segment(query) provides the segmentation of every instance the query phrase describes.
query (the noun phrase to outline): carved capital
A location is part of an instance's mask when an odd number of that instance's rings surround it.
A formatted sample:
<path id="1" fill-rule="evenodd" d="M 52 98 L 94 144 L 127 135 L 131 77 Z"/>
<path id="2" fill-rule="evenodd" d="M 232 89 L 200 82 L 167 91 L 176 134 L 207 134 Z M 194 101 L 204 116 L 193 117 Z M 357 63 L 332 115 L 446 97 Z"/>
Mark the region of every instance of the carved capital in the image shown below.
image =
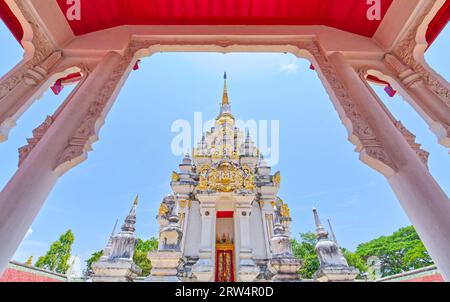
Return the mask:
<path id="1" fill-rule="evenodd" d="M 406 65 L 394 55 L 390 54 L 386 54 L 384 60 L 384 61 L 397 75 L 400 80 L 407 88 L 418 89 L 422 89 L 424 83 L 422 75 L 414 71 Z"/>
<path id="2" fill-rule="evenodd" d="M 62 57 L 62 51 L 55 51 L 40 64 L 29 69 L 24 75 L 24 79 L 25 83 L 31 86 L 34 86 L 42 82 L 56 64 Z"/>
<path id="3" fill-rule="evenodd" d="M 388 116 L 392 122 L 395 126 L 400 132 L 410 146 L 416 153 L 421 161 L 427 166 L 428 162 L 429 153 L 421 148 L 420 144 L 416 143 L 416 136 L 411 133 L 400 121 L 395 120 L 392 114 L 388 113 Z M 366 77 L 368 68 L 366 67 L 361 67 L 358 72 L 362 80 L 364 80 L 367 87 L 383 108 L 386 108 L 382 104 L 382 102 L 376 93 L 370 86 L 366 81 Z M 397 64 L 394 57 L 394 64 Z"/>
<path id="4" fill-rule="evenodd" d="M 398 44 L 393 53 L 410 69 L 421 76 L 427 87 L 441 98 L 444 103 L 450 108 L 450 93 L 448 89 L 448 85 L 443 84 L 440 79 L 427 69 L 415 59 L 414 52 L 417 45 L 416 39 L 419 27 L 424 23 L 426 18 L 430 13 L 436 1 L 429 1 L 429 4 L 424 8 L 422 13 L 416 20 L 407 33 L 404 39 Z"/>
<path id="5" fill-rule="evenodd" d="M 28 6 L 24 4 L 24 1 L 16 1 L 16 5 L 18 6 L 24 17 L 28 21 L 33 33 L 32 43 L 34 47 L 34 52 L 32 58 L 28 61 L 24 63 L 11 74 L 0 81 L 0 101 L 13 90 L 20 83 L 25 80 L 28 85 L 35 85 L 41 81 L 61 56 L 60 52 L 55 50 L 54 47 L 47 37 L 41 29 L 38 22 L 29 10 Z"/>

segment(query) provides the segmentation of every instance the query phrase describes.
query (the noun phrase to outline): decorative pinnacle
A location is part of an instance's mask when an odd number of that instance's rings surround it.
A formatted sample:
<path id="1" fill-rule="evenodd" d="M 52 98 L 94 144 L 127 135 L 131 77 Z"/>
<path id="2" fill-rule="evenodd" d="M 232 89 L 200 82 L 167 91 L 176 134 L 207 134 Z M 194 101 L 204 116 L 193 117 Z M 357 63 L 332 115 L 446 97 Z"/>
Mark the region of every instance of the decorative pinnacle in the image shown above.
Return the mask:
<path id="1" fill-rule="evenodd" d="M 128 215 L 125 219 L 125 221 L 121 229 L 124 232 L 130 232 L 134 233 L 135 229 L 136 217 L 136 210 L 138 203 L 138 196 L 136 196 L 135 200 L 131 209 Z"/>
<path id="2" fill-rule="evenodd" d="M 336 237 L 336 236 L 332 227 L 331 223 L 329 219 L 327 219 L 329 227 L 331 233 L 332 239 L 337 245 L 338 243 Z"/>
<path id="3" fill-rule="evenodd" d="M 118 222 L 118 220 L 117 218 L 113 228 L 110 238 L 110 241 L 111 239 L 115 234 Z"/>
<path id="4" fill-rule="evenodd" d="M 33 265 L 33 256 L 30 256 L 26 262 L 26 265 L 31 266 Z"/>
<path id="5" fill-rule="evenodd" d="M 224 86 L 222 102 L 222 106 L 227 105 L 229 105 L 229 100 L 227 90 L 227 74 L 228 73 L 224 72 Z"/>
<path id="6" fill-rule="evenodd" d="M 314 207 L 313 206 L 313 210 L 316 227 L 317 236 L 319 240 L 324 239 L 328 239 L 328 233 L 322 225 L 316 208 Z"/>

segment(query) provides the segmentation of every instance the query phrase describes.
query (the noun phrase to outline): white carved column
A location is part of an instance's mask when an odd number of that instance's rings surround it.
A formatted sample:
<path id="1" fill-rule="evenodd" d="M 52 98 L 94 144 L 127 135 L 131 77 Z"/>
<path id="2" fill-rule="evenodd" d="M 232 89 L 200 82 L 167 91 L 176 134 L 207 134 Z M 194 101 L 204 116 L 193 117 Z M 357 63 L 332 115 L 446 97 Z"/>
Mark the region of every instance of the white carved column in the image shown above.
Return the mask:
<path id="1" fill-rule="evenodd" d="M 32 131 L 33 137 L 27 139 L 27 144 L 19 148 L 19 162 L 18 166 L 20 167 L 26 159 L 31 152 L 36 146 L 45 134 L 49 128 L 62 112 L 67 105 L 83 86 L 85 82 L 89 75 L 89 70 L 85 65 L 82 70 L 83 77 L 66 99 L 58 108 L 54 114 L 47 116 L 43 123 L 36 128 Z"/>
<path id="2" fill-rule="evenodd" d="M 322 73 L 329 83 L 330 92 L 344 122 L 351 134 L 350 140 L 356 144 L 362 160 L 385 175 L 405 211 L 446 280 L 450 280 L 450 255 L 448 251 L 450 243 L 450 200 L 434 179 L 421 159 L 398 128 L 377 101 L 373 94 L 367 88 L 357 73 L 348 63 L 341 53 L 335 53 L 329 56 L 329 61 L 318 53 Z"/>
<path id="3" fill-rule="evenodd" d="M 425 120 L 427 121 L 431 129 L 438 137 L 439 143 L 447 147 L 450 147 L 450 96 L 448 92 L 441 94 L 441 97 L 432 90 L 429 87 L 425 82 L 424 78 L 421 73 L 416 72 L 406 65 L 394 55 L 388 53 L 383 60 L 389 68 L 394 72 L 398 79 L 414 102 L 417 107 L 421 108 L 419 112 L 423 112 L 426 116 Z M 445 89 L 443 85 L 441 89 Z"/>
<path id="4" fill-rule="evenodd" d="M 385 56 L 385 63 L 393 71 L 399 82 L 404 88 L 408 96 L 405 97 L 424 119 L 429 124 L 430 128 L 437 136 L 440 144 L 450 148 L 450 83 L 440 75 L 427 64 L 425 60 L 425 52 L 429 46 L 426 37 L 427 30 L 430 23 L 436 15 L 439 9 L 445 4 L 445 0 L 437 0 L 424 3 L 407 32 L 391 53 Z"/>
<path id="5" fill-rule="evenodd" d="M 62 53 L 58 51 L 53 53 L 38 65 L 26 70 L 27 71 L 21 69 L 5 76 L 5 78 L 0 81 L 0 142 L 7 140 L 10 129 L 14 127 L 18 118 L 27 110 L 35 100 L 39 98 L 42 93 L 48 88 L 46 84 L 49 79 L 50 73 L 53 68 L 61 58 Z"/>
<path id="6" fill-rule="evenodd" d="M 199 259 L 193 267 L 193 273 L 199 282 L 209 282 L 214 281 L 214 277 L 215 237 L 216 215 L 215 202 L 211 200 L 211 197 L 207 196 L 199 196 L 200 202 L 201 226 L 201 241 L 199 255 Z M 208 202 L 204 199 L 208 199 Z"/>
<path id="7" fill-rule="evenodd" d="M 0 272 L 4 269 L 16 250 L 58 179 L 62 174 L 75 165 L 85 159 L 92 143 L 97 139 L 97 135 L 104 118 L 131 68 L 131 62 L 135 54 L 130 49 L 123 57 L 116 52 L 107 53 L 92 73 L 70 98 L 62 110 L 41 137 L 15 174 L 0 194 L 0 241 L 2 242 L 0 250 Z"/>
<path id="8" fill-rule="evenodd" d="M 237 196 L 237 201 L 235 205 L 235 218 L 240 222 L 238 223 L 239 229 L 239 239 L 240 237 L 239 251 L 237 255 L 239 262 L 238 277 L 238 281 L 247 282 L 253 282 L 259 273 L 259 269 L 255 263 L 253 259 L 253 251 L 251 245 L 250 237 L 252 233 L 250 223 L 250 218 L 252 207 L 252 202 L 255 196 Z"/>
<path id="9" fill-rule="evenodd" d="M 429 153 L 421 148 L 421 145 L 416 142 L 416 136 L 409 131 L 403 124 L 400 120 L 397 120 L 385 105 L 374 90 L 370 85 L 366 79 L 368 67 L 363 67 L 357 71 L 366 87 L 366 88 L 371 94 L 379 107 L 384 111 L 387 116 L 395 126 L 398 129 L 409 145 L 414 151 L 422 162 L 428 167 L 428 163 Z"/>

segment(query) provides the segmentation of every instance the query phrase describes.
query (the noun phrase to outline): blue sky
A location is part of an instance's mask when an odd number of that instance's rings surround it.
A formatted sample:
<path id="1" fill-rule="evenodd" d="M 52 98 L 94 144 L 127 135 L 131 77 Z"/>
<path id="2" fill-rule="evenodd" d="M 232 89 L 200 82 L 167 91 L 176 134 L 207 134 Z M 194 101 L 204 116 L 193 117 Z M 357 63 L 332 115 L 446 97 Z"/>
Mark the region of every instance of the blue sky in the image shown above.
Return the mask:
<path id="1" fill-rule="evenodd" d="M 222 74 L 225 69 L 229 76 L 229 93 L 235 116 L 243 120 L 280 120 L 280 162 L 272 171 L 281 171 L 283 180 L 280 195 L 291 207 L 293 234 L 314 230 L 311 208 L 316 205 L 323 220 L 330 218 L 341 245 L 354 250 L 358 244 L 393 231 L 410 224 L 384 177 L 360 162 L 352 144 L 347 141 L 347 133 L 315 72 L 309 69 L 309 62 L 284 54 L 163 53 L 144 59 L 139 70 L 132 73 L 112 109 L 100 134 L 100 141 L 95 144 L 88 160 L 69 172 L 60 179 L 32 226 L 32 231 L 24 240 L 15 256 L 15 260 L 24 261 L 31 255 L 36 258 L 44 253 L 52 242 L 68 229 L 72 229 L 76 238 L 72 252 L 84 261 L 93 252 L 103 248 L 116 218 L 122 222 L 130 207 L 136 194 L 140 196 L 137 227 L 138 236 L 145 238 L 157 235 L 158 227 L 155 217 L 162 198 L 171 192 L 169 185 L 171 172 L 176 169 L 182 159 L 171 154 L 171 141 L 176 134 L 170 131 L 174 120 L 183 119 L 193 122 L 194 112 L 202 112 L 204 119 L 212 119 L 217 115 L 222 91 Z M 17 169 L 18 148 L 25 144 L 33 129 L 58 107 L 71 90 L 66 88 L 58 97 L 49 92 L 26 112 L 12 131 L 8 141 L 0 145 L 0 187 L 4 186 Z M 389 99 L 381 88 L 376 88 L 388 108 L 418 137 L 417 141 L 430 153 L 430 170 L 445 191 L 450 193 L 449 162 L 448 150 L 437 144 L 435 137 L 413 109 L 398 96 Z M 450 74 L 449 51 L 450 31 L 448 27 L 427 53 L 427 61 L 447 79 Z M 22 50 L 4 26 L 0 23 L 0 37 L 2 52 L 0 73 L 4 74 L 21 59 Z"/>

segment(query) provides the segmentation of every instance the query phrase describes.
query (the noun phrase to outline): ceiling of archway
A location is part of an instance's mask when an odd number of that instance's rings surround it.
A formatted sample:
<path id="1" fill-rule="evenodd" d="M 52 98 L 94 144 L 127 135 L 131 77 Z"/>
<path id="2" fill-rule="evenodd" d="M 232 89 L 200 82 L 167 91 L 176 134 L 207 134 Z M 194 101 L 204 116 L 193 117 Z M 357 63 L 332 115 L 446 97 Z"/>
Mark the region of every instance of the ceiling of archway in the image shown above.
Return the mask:
<path id="1" fill-rule="evenodd" d="M 68 21 L 75 35 L 79 35 L 123 25 L 324 25 L 372 38 L 382 20 L 369 21 L 366 15 L 370 6 L 366 0 L 86 0 L 81 0 L 81 20 Z M 381 0 L 381 10 L 383 19 L 393 0 Z M 56 0 L 64 14 L 69 6 L 66 0 Z"/>

